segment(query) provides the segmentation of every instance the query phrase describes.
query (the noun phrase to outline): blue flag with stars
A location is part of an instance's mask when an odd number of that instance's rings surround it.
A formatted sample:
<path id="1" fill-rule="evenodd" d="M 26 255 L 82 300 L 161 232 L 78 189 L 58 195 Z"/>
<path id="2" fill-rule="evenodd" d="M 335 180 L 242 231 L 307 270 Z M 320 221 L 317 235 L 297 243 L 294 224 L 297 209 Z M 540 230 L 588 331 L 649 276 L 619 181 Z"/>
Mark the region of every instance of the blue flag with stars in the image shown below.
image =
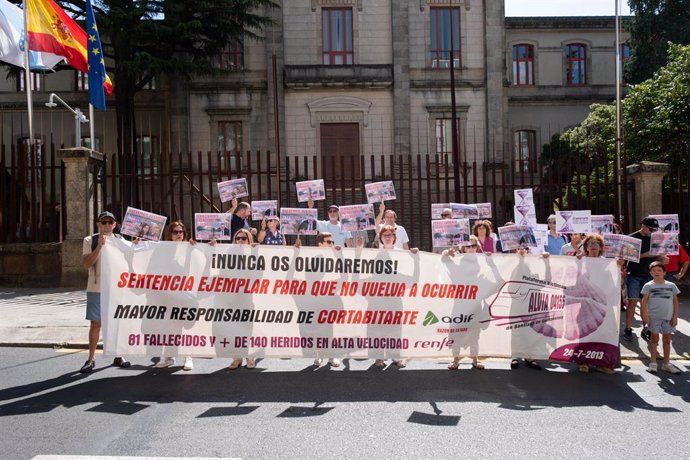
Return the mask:
<path id="1" fill-rule="evenodd" d="M 88 61 L 88 73 L 89 103 L 101 111 L 106 111 L 105 100 L 105 91 L 104 86 L 106 79 L 106 75 L 105 66 L 101 43 L 97 28 L 91 0 L 86 0 L 87 45 Z"/>

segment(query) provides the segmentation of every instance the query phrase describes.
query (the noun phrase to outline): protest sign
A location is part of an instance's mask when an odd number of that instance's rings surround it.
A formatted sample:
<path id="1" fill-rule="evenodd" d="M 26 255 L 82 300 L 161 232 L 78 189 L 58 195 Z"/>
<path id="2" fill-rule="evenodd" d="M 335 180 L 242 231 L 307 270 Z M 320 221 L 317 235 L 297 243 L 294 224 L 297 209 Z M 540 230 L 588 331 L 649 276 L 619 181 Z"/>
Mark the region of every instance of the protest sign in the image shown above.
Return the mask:
<path id="1" fill-rule="evenodd" d="M 340 206 L 339 211 L 340 220 L 342 231 L 375 230 L 375 218 L 372 204 L 361 204 L 359 205 Z"/>
<path id="2" fill-rule="evenodd" d="M 658 231 L 666 233 L 678 233 L 680 228 L 678 214 L 665 214 L 663 215 L 651 215 L 650 217 L 657 219 L 659 224 L 659 229 Z"/>
<path id="3" fill-rule="evenodd" d="M 533 191 L 530 187 L 529 189 L 514 189 L 514 206 L 534 206 Z"/>
<path id="4" fill-rule="evenodd" d="M 306 202 L 310 200 L 317 201 L 325 199 L 325 187 L 323 179 L 319 179 L 317 180 L 303 181 L 295 183 L 297 194 L 298 202 Z"/>
<path id="5" fill-rule="evenodd" d="M 578 210 L 572 211 L 568 211 L 558 211 L 556 214 L 556 227 L 558 232 L 563 234 L 578 233 L 586 234 L 591 232 L 592 228 L 591 219 L 591 210 Z"/>
<path id="6" fill-rule="evenodd" d="M 444 358 L 455 355 L 522 356 L 614 367 L 618 358 L 618 329 L 620 310 L 620 273 L 615 261 L 601 258 L 543 258 L 536 256 L 465 254 L 452 257 L 420 252 L 361 249 L 303 248 L 236 245 L 191 245 L 167 242 L 152 244 L 134 251 L 127 243 L 108 237 L 101 253 L 101 300 L 105 356 L 182 356 L 205 357 L 401 359 L 406 358 Z"/>
<path id="7" fill-rule="evenodd" d="M 431 221 L 433 242 L 433 247 L 438 248 L 444 248 L 469 245 L 470 227 L 469 219 L 446 219 Z"/>
<path id="8" fill-rule="evenodd" d="M 614 215 L 591 215 L 591 233 L 601 234 L 612 233 L 613 231 Z"/>
<path id="9" fill-rule="evenodd" d="M 318 213 L 317 209 L 301 208 L 281 208 L 280 213 L 280 222 L 282 235 L 317 235 L 317 225 Z"/>
<path id="10" fill-rule="evenodd" d="M 536 247 L 537 245 L 533 227 L 526 225 L 511 225 L 509 226 L 499 227 L 498 230 L 500 240 L 503 251 L 508 251 L 530 247 Z"/>
<path id="11" fill-rule="evenodd" d="M 263 201 L 255 201 L 251 202 L 252 220 L 262 220 L 266 218 L 278 215 L 278 204 L 277 200 L 265 200 Z"/>
<path id="12" fill-rule="evenodd" d="M 231 222 L 232 214 L 228 213 L 195 213 L 194 218 L 194 229 L 195 239 L 200 240 L 230 240 Z"/>
<path id="13" fill-rule="evenodd" d="M 478 218 L 483 219 L 488 219 L 492 217 L 492 205 L 489 201 L 489 203 L 479 203 L 475 204 L 476 207 L 478 211 Z"/>
<path id="14" fill-rule="evenodd" d="M 605 247 L 604 250 L 604 257 L 613 258 L 619 258 L 628 261 L 639 263 L 641 251 L 641 240 L 630 236 L 610 233 L 611 234 L 604 234 Z"/>
<path id="15" fill-rule="evenodd" d="M 442 213 L 444 209 L 451 209 L 451 215 L 452 213 L 451 203 L 432 203 L 431 206 L 431 219 L 434 220 L 438 220 L 443 218 Z"/>
<path id="16" fill-rule="evenodd" d="M 662 255 L 679 255 L 679 233 L 672 233 L 654 232 L 651 236 L 651 241 L 650 254 L 655 256 Z"/>
<path id="17" fill-rule="evenodd" d="M 233 179 L 217 183 L 217 185 L 221 202 L 230 202 L 232 199 L 249 196 L 248 191 L 247 183 L 245 178 L 239 178 L 237 179 Z"/>
<path id="18" fill-rule="evenodd" d="M 397 199 L 393 183 L 392 181 L 383 181 L 381 182 L 371 183 L 365 184 L 365 192 L 367 196 L 367 202 L 371 204 L 384 201 Z"/>
<path id="19" fill-rule="evenodd" d="M 478 209 L 475 205 L 455 203 L 451 203 L 452 214 L 454 219 L 464 219 L 466 218 L 471 219 L 475 219 L 479 218 L 479 214 Z"/>
<path id="20" fill-rule="evenodd" d="M 120 233 L 126 235 L 150 241 L 158 241 L 161 239 L 163 230 L 168 217 L 130 207 L 128 207 L 121 227 Z"/>
<path id="21" fill-rule="evenodd" d="M 525 225 L 533 227 L 537 225 L 536 211 L 533 205 L 520 205 L 518 206 L 514 206 L 514 220 L 517 225 Z"/>

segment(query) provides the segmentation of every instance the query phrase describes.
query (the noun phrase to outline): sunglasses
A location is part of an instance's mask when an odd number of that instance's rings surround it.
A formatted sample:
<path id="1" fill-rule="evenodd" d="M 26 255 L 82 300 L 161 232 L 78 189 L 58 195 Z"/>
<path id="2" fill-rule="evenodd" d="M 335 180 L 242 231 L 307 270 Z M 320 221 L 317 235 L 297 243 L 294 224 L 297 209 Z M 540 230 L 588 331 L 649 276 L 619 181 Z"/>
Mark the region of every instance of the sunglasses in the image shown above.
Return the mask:
<path id="1" fill-rule="evenodd" d="M 334 243 L 334 241 L 332 240 L 324 240 L 325 245 L 326 244 L 333 245 Z"/>
<path id="2" fill-rule="evenodd" d="M 480 246 L 476 244 L 471 244 L 470 247 L 474 248 L 478 248 Z"/>
<path id="3" fill-rule="evenodd" d="M 453 215 L 449 214 L 441 214 L 442 217 L 450 217 Z"/>
<path id="4" fill-rule="evenodd" d="M 174 230 L 170 233 L 175 234 L 184 234 L 184 230 Z"/>
<path id="5" fill-rule="evenodd" d="M 244 236 L 237 236 L 236 238 L 235 236 L 235 241 L 248 241 L 248 237 Z"/>
<path id="6" fill-rule="evenodd" d="M 115 223 L 115 221 L 113 220 L 103 220 L 98 222 L 101 224 L 104 225 L 114 225 Z"/>

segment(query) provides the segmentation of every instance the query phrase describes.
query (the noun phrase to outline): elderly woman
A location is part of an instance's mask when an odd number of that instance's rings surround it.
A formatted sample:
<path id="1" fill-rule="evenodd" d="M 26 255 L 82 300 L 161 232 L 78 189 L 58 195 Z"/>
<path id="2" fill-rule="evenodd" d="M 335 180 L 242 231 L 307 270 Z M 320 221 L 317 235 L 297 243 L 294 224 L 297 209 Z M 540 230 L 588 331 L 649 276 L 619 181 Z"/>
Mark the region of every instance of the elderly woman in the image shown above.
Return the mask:
<path id="1" fill-rule="evenodd" d="M 265 245 L 285 245 L 285 240 L 279 228 L 279 220 L 277 216 L 269 216 L 262 220 L 260 230 L 257 236 L 258 243 Z"/>
<path id="2" fill-rule="evenodd" d="M 182 221 L 177 220 L 170 223 L 166 228 L 163 234 L 163 241 L 171 241 L 179 243 L 188 243 L 193 245 L 197 242 L 189 237 L 186 227 Z M 176 362 L 175 357 L 168 356 L 161 359 L 154 367 L 159 368 L 164 368 L 174 366 Z M 184 361 L 183 369 L 188 371 L 193 369 L 193 362 L 192 357 L 187 356 Z"/>
<path id="3" fill-rule="evenodd" d="M 250 245 L 255 246 L 252 234 L 250 230 L 245 228 L 240 228 L 242 229 L 238 229 L 233 238 L 232 243 L 235 244 L 246 245 Z M 242 362 L 242 358 L 235 357 L 229 366 L 229 369 L 236 369 L 241 366 Z M 255 358 L 246 358 L 246 368 L 251 369 L 255 368 Z"/>
<path id="4" fill-rule="evenodd" d="M 490 253 L 496 253 L 496 243 L 491 234 L 492 230 L 490 222 L 485 220 L 477 220 L 472 229 L 472 233 L 478 240 L 481 247 L 481 252 L 489 254 Z"/>

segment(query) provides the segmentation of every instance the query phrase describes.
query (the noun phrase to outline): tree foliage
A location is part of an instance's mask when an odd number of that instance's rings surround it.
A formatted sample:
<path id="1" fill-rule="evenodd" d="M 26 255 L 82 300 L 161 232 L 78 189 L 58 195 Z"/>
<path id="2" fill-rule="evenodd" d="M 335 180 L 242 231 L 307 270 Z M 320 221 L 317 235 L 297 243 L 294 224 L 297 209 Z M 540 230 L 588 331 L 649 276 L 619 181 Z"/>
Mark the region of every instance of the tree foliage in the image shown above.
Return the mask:
<path id="1" fill-rule="evenodd" d="M 638 83 L 651 78 L 655 71 L 664 65 L 666 61 L 669 42 L 680 44 L 690 44 L 690 0 L 628 0 L 631 11 L 634 15 L 629 24 L 629 30 L 631 34 L 630 44 L 633 52 L 629 62 L 626 66 L 626 80 L 632 83 Z"/>

